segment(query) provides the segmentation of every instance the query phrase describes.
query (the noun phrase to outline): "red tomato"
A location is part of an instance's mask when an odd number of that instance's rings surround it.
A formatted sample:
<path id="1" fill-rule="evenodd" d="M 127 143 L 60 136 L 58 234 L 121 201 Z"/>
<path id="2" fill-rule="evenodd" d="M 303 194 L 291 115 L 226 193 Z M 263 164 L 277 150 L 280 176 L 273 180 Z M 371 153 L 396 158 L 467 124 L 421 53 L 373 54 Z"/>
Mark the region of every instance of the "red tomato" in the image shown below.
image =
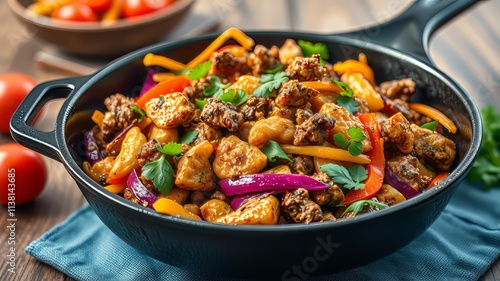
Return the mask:
<path id="1" fill-rule="evenodd" d="M 51 16 L 54 19 L 66 21 L 94 22 L 99 20 L 96 14 L 88 5 L 78 2 L 74 2 L 68 4 L 57 7 L 53 12 Z"/>
<path id="2" fill-rule="evenodd" d="M 0 132 L 9 132 L 9 125 L 10 119 L 17 108 L 21 102 L 26 96 L 34 87 L 36 84 L 34 80 L 30 77 L 24 74 L 20 73 L 13 73 L 0 74 L 0 112 L 3 114 L 0 114 Z"/>
<path id="3" fill-rule="evenodd" d="M 90 7 L 94 12 L 95 13 L 99 13 L 104 12 L 110 8 L 112 4 L 113 0 L 80 0 L 78 1 Z"/>
<path id="4" fill-rule="evenodd" d="M 2 187 L 0 190 L 0 203 L 10 206 L 20 205 L 34 200 L 43 190 L 47 179 L 47 175 L 45 163 L 41 155 L 17 143 L 0 145 L 0 183 Z"/>
<path id="5" fill-rule="evenodd" d="M 124 0 L 122 6 L 122 15 L 126 18 L 147 14 L 161 9 L 166 7 L 172 4 L 176 0 Z"/>

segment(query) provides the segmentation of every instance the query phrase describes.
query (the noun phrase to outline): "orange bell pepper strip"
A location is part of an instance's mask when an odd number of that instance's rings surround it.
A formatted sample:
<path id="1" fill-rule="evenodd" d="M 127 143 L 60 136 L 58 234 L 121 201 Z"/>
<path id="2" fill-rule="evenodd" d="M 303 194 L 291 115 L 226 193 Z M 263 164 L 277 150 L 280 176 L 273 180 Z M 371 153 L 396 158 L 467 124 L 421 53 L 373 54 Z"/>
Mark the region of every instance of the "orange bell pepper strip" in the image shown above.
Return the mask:
<path id="1" fill-rule="evenodd" d="M 364 62 L 351 59 L 345 61 L 336 63 L 333 66 L 333 70 L 340 75 L 343 75 L 344 73 L 351 72 L 361 73 L 370 83 L 372 86 L 376 86 L 374 75 L 374 71 L 365 63 Z"/>
<path id="2" fill-rule="evenodd" d="M 453 121 L 446 116 L 445 114 L 433 107 L 424 104 L 418 103 L 409 103 L 409 108 L 432 119 L 437 121 L 451 133 L 454 134 L 457 132 L 457 128 Z"/>
<path id="3" fill-rule="evenodd" d="M 349 71 L 342 75 L 341 80 L 350 86 L 353 91 L 354 96 L 366 101 L 368 103 L 368 107 L 371 112 L 376 112 L 381 110 L 385 107 L 385 103 L 382 97 L 375 89 L 369 81 L 364 77 L 362 73 Z"/>
<path id="4" fill-rule="evenodd" d="M 369 113 L 365 114 L 362 114 L 358 117 L 363 124 L 370 137 L 371 142 L 373 147 L 371 151 L 368 152 L 371 161 L 367 166 L 368 174 L 368 178 L 366 179 L 364 188 L 356 190 L 353 189 L 349 191 L 342 202 L 345 205 L 349 205 L 357 201 L 370 199 L 379 191 L 382 186 L 384 178 L 385 167 L 384 142 L 380 135 L 380 131 L 378 122 L 374 113 Z"/>
<path id="5" fill-rule="evenodd" d="M 143 65 L 147 67 L 152 66 L 159 66 L 172 71 L 179 71 L 184 69 L 188 67 L 184 64 L 164 56 L 157 55 L 150 53 L 149 53 L 144 56 L 143 61 Z"/>
<path id="6" fill-rule="evenodd" d="M 443 180 L 449 175 L 449 172 L 441 172 L 436 175 L 426 188 L 426 190 L 427 190 L 435 186 L 441 182 Z"/>
<path id="7" fill-rule="evenodd" d="M 127 186 L 125 181 L 122 182 L 114 184 L 109 184 L 111 185 L 104 186 L 104 190 L 105 189 L 115 194 L 117 194 L 123 191 L 126 187 Z"/>
<path id="8" fill-rule="evenodd" d="M 164 95 L 175 92 L 182 92 L 184 88 L 190 85 L 190 81 L 184 74 L 168 80 L 163 81 L 157 84 L 150 89 L 140 97 L 138 98 L 136 102 L 139 108 L 144 109 L 147 102 L 154 98 L 157 98 Z"/>
<path id="9" fill-rule="evenodd" d="M 170 199 L 166 198 L 160 198 L 154 203 L 153 204 L 153 209 L 160 213 L 171 215 L 176 215 L 185 218 L 196 220 L 202 220 L 199 216 L 190 212 L 183 207 L 183 206 L 176 202 Z"/>

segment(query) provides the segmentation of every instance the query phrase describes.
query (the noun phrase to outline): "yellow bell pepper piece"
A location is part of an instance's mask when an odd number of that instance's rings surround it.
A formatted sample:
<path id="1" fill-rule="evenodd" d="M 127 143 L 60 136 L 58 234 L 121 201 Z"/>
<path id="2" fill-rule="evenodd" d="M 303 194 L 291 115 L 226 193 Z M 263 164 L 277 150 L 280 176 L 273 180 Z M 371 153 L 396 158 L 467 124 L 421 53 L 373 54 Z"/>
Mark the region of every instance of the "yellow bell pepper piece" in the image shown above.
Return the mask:
<path id="1" fill-rule="evenodd" d="M 169 215 L 177 215 L 181 217 L 196 220 L 202 220 L 199 216 L 192 213 L 186 210 L 183 206 L 172 200 L 167 198 L 159 198 L 153 205 L 153 207 L 157 212 Z"/>

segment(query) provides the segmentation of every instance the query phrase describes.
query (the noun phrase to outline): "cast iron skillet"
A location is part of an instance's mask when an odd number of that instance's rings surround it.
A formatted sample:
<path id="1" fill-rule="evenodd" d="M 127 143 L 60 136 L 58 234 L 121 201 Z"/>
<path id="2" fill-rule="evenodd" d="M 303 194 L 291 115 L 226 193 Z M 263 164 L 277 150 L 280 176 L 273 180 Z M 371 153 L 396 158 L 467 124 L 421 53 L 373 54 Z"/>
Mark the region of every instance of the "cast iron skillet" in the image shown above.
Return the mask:
<path id="1" fill-rule="evenodd" d="M 377 82 L 412 77 L 418 84 L 416 100 L 432 105 L 447 114 L 458 126 L 457 135 L 447 135 L 457 143 L 457 157 L 454 170 L 444 182 L 424 193 L 403 203 L 381 211 L 330 223 L 265 226 L 230 226 L 199 222 L 159 214 L 106 191 L 88 177 L 80 167 L 84 159 L 83 150 L 82 130 L 91 128 L 92 124 L 90 116 L 95 109 L 103 110 L 103 102 L 106 97 L 117 92 L 136 96 L 147 72 L 142 63 L 143 56 L 149 52 L 166 55 L 177 60 L 187 62 L 204 49 L 217 35 L 210 35 L 174 42 L 160 43 L 123 56 L 92 75 L 58 80 L 39 84 L 21 104 L 11 120 L 11 128 L 14 139 L 25 146 L 62 162 L 100 219 L 121 239 L 146 254 L 171 265 L 213 276 L 253 277 L 258 276 L 274 277 L 286 280 L 317 274 L 336 272 L 367 264 L 395 252 L 421 235 L 438 217 L 473 163 L 481 142 L 481 122 L 478 110 L 464 90 L 432 65 L 427 56 L 428 39 L 433 31 L 446 21 L 474 3 L 473 1 L 429 1 L 418 2 L 396 19 L 387 24 L 358 32 L 340 35 L 320 35 L 309 33 L 283 32 L 247 32 L 256 42 L 267 46 L 280 45 L 288 38 L 327 43 L 333 62 L 356 57 L 359 52 L 364 52 L 376 74 Z M 41 132 L 29 126 L 44 104 L 54 98 L 67 98 L 60 111 L 53 131 Z"/>

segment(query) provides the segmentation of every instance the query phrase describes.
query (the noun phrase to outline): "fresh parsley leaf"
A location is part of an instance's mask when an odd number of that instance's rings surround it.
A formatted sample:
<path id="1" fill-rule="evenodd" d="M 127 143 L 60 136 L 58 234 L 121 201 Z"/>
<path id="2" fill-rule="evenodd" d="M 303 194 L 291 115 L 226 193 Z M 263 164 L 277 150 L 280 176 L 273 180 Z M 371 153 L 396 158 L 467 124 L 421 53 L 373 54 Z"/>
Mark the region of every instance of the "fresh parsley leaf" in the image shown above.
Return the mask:
<path id="1" fill-rule="evenodd" d="M 212 76 L 210 79 L 210 83 L 211 85 L 206 87 L 203 91 L 204 96 L 208 97 L 213 96 L 217 97 L 221 95 L 222 95 L 223 90 L 228 87 L 231 83 L 223 84 L 218 76 Z"/>
<path id="2" fill-rule="evenodd" d="M 488 105 L 480 109 L 481 117 L 482 117 L 483 135 L 481 146 L 476 160 L 467 176 L 467 180 L 472 181 L 480 181 L 487 187 L 500 186 L 500 112 L 492 105 Z"/>
<path id="3" fill-rule="evenodd" d="M 197 137 L 199 133 L 198 131 L 194 130 L 189 130 L 183 135 L 179 141 L 181 143 L 187 144 L 191 144 Z"/>
<path id="4" fill-rule="evenodd" d="M 345 91 L 341 92 L 340 91 L 340 96 L 337 100 L 337 104 L 340 106 L 345 107 L 348 112 L 352 114 L 358 111 L 358 105 L 354 98 L 354 95 L 352 90 L 349 85 L 343 82 L 334 80 L 335 79 L 330 79 L 331 82 L 334 83 L 340 87 Z"/>
<path id="5" fill-rule="evenodd" d="M 343 89 L 345 91 L 340 93 L 341 96 L 348 97 L 352 98 L 353 96 L 354 95 L 352 90 L 349 85 L 344 82 L 333 80 L 335 79 L 330 79 L 331 81 Z"/>
<path id="6" fill-rule="evenodd" d="M 421 128 L 425 128 L 430 130 L 435 131 L 438 124 L 438 121 L 436 120 L 429 122 L 421 125 Z"/>
<path id="7" fill-rule="evenodd" d="M 285 65 L 280 65 L 272 69 L 266 70 L 265 73 L 270 74 L 275 74 L 281 71 L 282 71 L 282 70 L 284 66 Z"/>
<path id="8" fill-rule="evenodd" d="M 195 104 L 198 109 L 203 110 L 204 107 L 207 102 L 207 98 L 203 98 L 205 99 L 195 99 Z"/>
<path id="9" fill-rule="evenodd" d="M 223 93 L 219 98 L 226 103 L 238 106 L 242 104 L 248 100 L 248 95 L 246 91 L 240 89 L 236 91 L 236 95 L 234 89 L 230 89 L 229 91 Z"/>
<path id="10" fill-rule="evenodd" d="M 359 212 L 363 210 L 364 206 L 367 206 L 376 207 L 380 210 L 387 208 L 388 206 L 382 203 L 377 202 L 370 200 L 361 200 L 353 203 L 347 207 L 344 211 L 341 216 L 345 216 L 344 215 L 349 212 L 352 212 L 355 217 Z"/>
<path id="11" fill-rule="evenodd" d="M 175 156 L 181 153 L 182 151 L 182 145 L 178 143 L 172 141 L 166 144 L 162 147 L 160 143 L 157 143 L 157 150 L 164 154 L 164 155 Z"/>
<path id="12" fill-rule="evenodd" d="M 208 60 L 202 63 L 197 66 L 187 74 L 187 78 L 191 80 L 197 80 L 206 76 L 208 73 L 212 64 L 212 60 Z"/>
<path id="13" fill-rule="evenodd" d="M 137 122 L 141 123 L 145 117 L 147 117 L 145 110 L 141 109 L 136 105 L 134 105 L 129 108 L 134 112 L 139 114 L 140 116 L 137 120 Z"/>
<path id="14" fill-rule="evenodd" d="M 357 112 L 358 110 L 358 104 L 353 97 L 341 96 L 339 98 L 338 96 L 337 103 L 338 105 L 344 107 L 349 113 L 353 114 Z"/>
<path id="15" fill-rule="evenodd" d="M 332 180 L 334 182 L 341 185 L 347 189 L 354 189 L 356 190 L 364 188 L 364 183 L 360 183 L 367 178 L 367 170 L 362 166 L 355 164 L 349 167 L 349 169 L 337 164 L 330 164 L 332 163 L 320 166 L 320 170 L 326 173 Z"/>
<path id="16" fill-rule="evenodd" d="M 353 126 L 348 128 L 347 132 L 349 139 L 341 132 L 338 132 L 333 135 L 334 144 L 338 146 L 349 151 L 351 155 L 355 156 L 360 155 L 363 149 L 362 141 L 366 138 L 361 129 L 357 127 Z"/>
<path id="17" fill-rule="evenodd" d="M 329 54 L 327 46 L 323 43 L 318 42 L 318 43 L 313 44 L 312 42 L 301 40 L 297 40 L 297 44 L 301 49 L 304 56 L 305 57 L 309 57 L 315 54 L 319 54 L 320 55 L 322 59 L 327 60 L 329 59 Z"/>
<path id="18" fill-rule="evenodd" d="M 142 175 L 148 180 L 152 180 L 154 185 L 161 193 L 166 195 L 171 191 L 174 186 L 174 173 L 173 169 L 170 164 L 165 158 L 164 153 L 160 158 L 154 161 L 148 163 L 142 167 Z"/>
<path id="19" fill-rule="evenodd" d="M 268 160 L 268 161 L 273 163 L 279 158 L 287 160 L 290 162 L 292 161 L 288 156 L 281 148 L 277 142 L 272 140 L 269 140 L 261 149 L 262 152 L 267 156 Z"/>
<path id="20" fill-rule="evenodd" d="M 279 72 L 275 74 L 265 74 L 261 75 L 260 79 L 261 85 L 255 89 L 253 95 L 257 97 L 262 97 L 269 98 L 271 95 L 273 90 L 278 89 L 281 85 L 283 83 L 287 82 L 289 79 L 285 72 Z"/>

